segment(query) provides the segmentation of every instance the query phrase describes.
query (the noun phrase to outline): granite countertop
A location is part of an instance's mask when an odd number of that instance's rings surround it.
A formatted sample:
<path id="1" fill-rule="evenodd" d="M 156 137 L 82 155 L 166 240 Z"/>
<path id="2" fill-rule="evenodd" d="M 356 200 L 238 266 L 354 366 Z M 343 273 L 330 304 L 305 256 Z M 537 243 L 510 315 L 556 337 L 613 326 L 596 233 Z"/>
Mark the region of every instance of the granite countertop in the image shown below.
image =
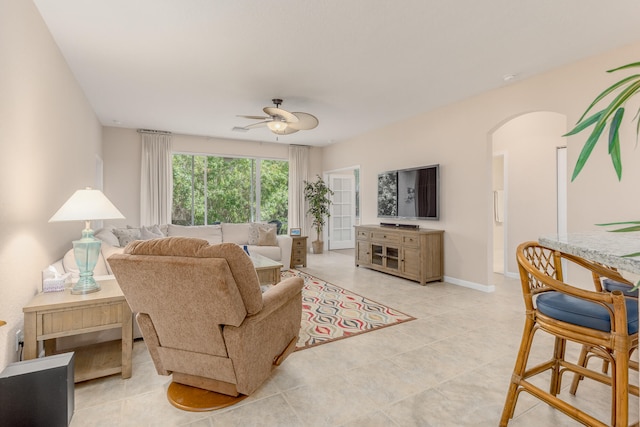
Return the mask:
<path id="1" fill-rule="evenodd" d="M 621 233 L 602 231 L 570 233 L 566 235 L 544 235 L 539 238 L 539 243 L 545 246 L 614 267 L 620 270 L 640 275 L 640 257 L 624 257 L 624 255 L 640 252 L 640 232 L 633 232 Z"/>

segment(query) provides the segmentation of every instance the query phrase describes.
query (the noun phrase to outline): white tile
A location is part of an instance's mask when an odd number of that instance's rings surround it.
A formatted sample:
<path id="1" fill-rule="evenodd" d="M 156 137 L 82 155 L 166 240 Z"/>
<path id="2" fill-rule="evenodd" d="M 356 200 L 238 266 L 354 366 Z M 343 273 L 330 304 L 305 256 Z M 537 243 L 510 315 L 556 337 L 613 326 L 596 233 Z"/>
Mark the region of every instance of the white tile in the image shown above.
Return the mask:
<path id="1" fill-rule="evenodd" d="M 417 318 L 405 323 L 293 353 L 254 394 L 233 407 L 210 413 L 190 413 L 176 409 L 166 400 L 166 387 L 171 378 L 157 375 L 143 341 L 135 342 L 133 376 L 126 381 L 117 375 L 76 385 L 76 410 L 71 427 L 110 425 L 215 427 L 220 426 L 287 426 L 397 427 L 414 426 L 427 427 L 496 426 L 500 418 L 520 342 L 525 317 L 519 281 L 495 275 L 496 293 L 485 293 L 440 282 L 421 286 L 417 283 L 355 266 L 351 256 L 327 251 L 323 255 L 308 254 L 308 267 L 301 270 Z M 543 426 L 573 426 L 577 423 L 526 393 L 521 393 L 510 427 Z M 566 376 L 560 396 L 586 408 L 608 423 L 610 394 L 607 387 L 587 381 L 581 382 L 577 397 L 570 396 L 568 390 L 572 377 Z M 553 339 L 538 332 L 534 341 L 530 362 L 535 363 L 548 359 L 552 351 Z M 638 419 L 638 398 L 630 398 L 630 419 Z M 572 345 L 567 348 L 568 359 L 577 358 L 580 347 Z M 546 388 L 545 378 L 532 380 L 538 386 Z M 637 383 L 637 375 L 632 374 L 632 383 Z"/>

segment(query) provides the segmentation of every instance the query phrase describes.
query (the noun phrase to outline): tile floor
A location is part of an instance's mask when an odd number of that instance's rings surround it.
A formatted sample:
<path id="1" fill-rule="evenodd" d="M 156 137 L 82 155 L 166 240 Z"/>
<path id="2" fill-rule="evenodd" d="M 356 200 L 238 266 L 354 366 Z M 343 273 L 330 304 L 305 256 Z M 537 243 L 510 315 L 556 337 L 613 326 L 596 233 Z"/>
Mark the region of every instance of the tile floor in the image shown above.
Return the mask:
<path id="1" fill-rule="evenodd" d="M 194 427 L 243 426 L 342 426 L 347 427 L 406 426 L 497 426 L 519 343 L 523 318 L 523 305 L 518 281 L 495 275 L 496 293 L 484 293 L 444 283 L 434 283 L 426 286 L 354 266 L 353 257 L 340 251 L 309 256 L 307 272 L 414 316 L 417 320 L 309 349 L 293 353 L 257 392 L 234 407 L 207 413 L 194 413 L 178 410 L 168 403 L 164 394 L 170 378 L 157 375 L 142 340 L 134 344 L 133 377 L 124 381 L 117 375 L 76 385 L 75 412 L 70 426 L 190 426 Z M 510 427 L 573 426 L 579 424 L 526 394 L 521 393 Z M 603 420 L 609 420 L 609 392 L 605 386 L 586 381 L 581 384 L 577 397 L 571 397 L 566 389 L 560 394 Z M 549 354 L 551 342 L 540 333 L 533 346 Z M 638 399 L 631 398 L 631 420 L 638 419 Z M 569 348 L 571 356 L 577 356 L 577 348 Z"/>

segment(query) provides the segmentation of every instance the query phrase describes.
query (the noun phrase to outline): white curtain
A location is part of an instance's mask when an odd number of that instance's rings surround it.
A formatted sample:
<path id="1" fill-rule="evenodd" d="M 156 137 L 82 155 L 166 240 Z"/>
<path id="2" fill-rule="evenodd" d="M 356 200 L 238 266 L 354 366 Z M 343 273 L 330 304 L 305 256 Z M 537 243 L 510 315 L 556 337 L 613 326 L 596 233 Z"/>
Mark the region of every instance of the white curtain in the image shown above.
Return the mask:
<path id="1" fill-rule="evenodd" d="M 306 216 L 306 206 L 303 193 L 304 187 L 304 181 L 308 179 L 308 167 L 309 147 L 289 145 L 289 189 L 288 220 L 289 228 L 301 228 L 303 234 L 308 235 Z"/>
<path id="2" fill-rule="evenodd" d="M 140 131 L 142 144 L 141 177 L 140 226 L 145 226 L 167 224 L 171 224 L 172 192 L 172 151 L 171 134 L 165 133 Z"/>

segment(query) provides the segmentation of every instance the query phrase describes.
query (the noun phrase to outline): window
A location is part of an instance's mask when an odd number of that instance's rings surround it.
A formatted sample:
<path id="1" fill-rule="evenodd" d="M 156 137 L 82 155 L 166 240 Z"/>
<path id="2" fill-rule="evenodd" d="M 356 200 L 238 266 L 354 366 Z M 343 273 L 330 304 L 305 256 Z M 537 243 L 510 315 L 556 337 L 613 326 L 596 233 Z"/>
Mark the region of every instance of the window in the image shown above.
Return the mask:
<path id="1" fill-rule="evenodd" d="M 276 221 L 280 224 L 280 232 L 285 233 L 287 229 L 288 205 L 288 161 L 255 158 L 238 158 L 183 154 L 173 154 L 173 196 L 172 223 L 183 225 L 203 225 L 221 222 L 236 223 L 259 221 L 265 222 Z"/>

